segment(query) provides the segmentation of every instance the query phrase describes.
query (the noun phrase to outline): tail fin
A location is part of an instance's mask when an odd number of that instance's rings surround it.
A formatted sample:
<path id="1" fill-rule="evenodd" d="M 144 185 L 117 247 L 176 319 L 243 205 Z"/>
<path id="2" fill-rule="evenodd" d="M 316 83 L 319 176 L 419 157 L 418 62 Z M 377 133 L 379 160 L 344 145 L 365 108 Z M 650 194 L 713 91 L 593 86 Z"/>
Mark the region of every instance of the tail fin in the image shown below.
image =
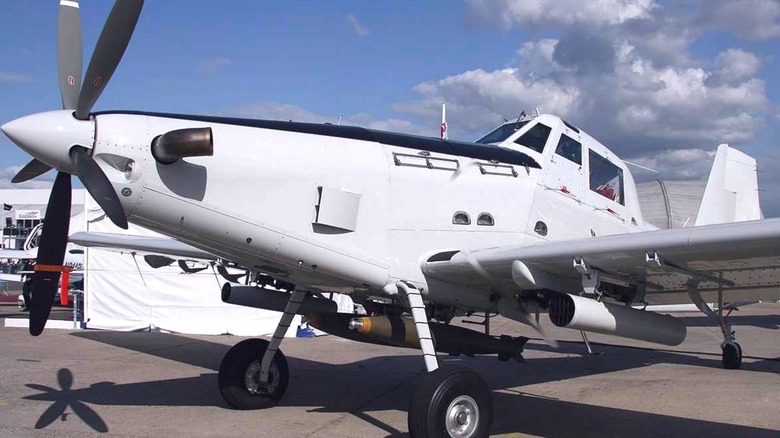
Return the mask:
<path id="1" fill-rule="evenodd" d="M 723 143 L 718 148 L 696 219 L 695 226 L 703 225 L 755 220 L 763 218 L 759 202 L 757 179 L 757 168 L 755 159 Z"/>

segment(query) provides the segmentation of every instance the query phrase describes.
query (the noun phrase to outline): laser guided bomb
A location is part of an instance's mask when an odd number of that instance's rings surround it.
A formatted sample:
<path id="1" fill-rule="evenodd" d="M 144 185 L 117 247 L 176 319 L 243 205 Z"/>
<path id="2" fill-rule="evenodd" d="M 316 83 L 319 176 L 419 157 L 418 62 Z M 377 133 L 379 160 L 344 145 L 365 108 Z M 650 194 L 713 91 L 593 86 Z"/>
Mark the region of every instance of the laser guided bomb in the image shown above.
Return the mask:
<path id="1" fill-rule="evenodd" d="M 323 331 L 352 340 L 400 347 L 420 349 L 420 345 L 415 324 L 412 318 L 397 316 L 358 316 L 342 313 L 307 315 L 310 325 Z M 468 356 L 497 354 L 500 361 L 507 361 L 511 359 L 524 362 L 522 355 L 523 347 L 529 338 L 504 335 L 496 337 L 461 327 L 447 324 L 428 322 L 436 351 L 456 355 L 464 355 Z"/>
<path id="2" fill-rule="evenodd" d="M 307 296 L 301 304 L 297 313 L 304 315 L 311 326 L 335 336 L 366 343 L 409 348 L 421 348 L 414 322 L 411 318 L 396 316 L 358 316 L 347 313 L 337 313 L 336 303 L 330 299 Z M 529 338 L 504 335 L 496 337 L 454 325 L 430 322 L 430 328 L 437 351 L 455 355 L 465 355 L 469 356 L 497 354 L 500 361 L 514 359 L 523 362 L 523 347 Z M 227 303 L 283 312 L 288 300 L 289 293 L 250 286 L 233 285 L 226 283 L 222 290 L 222 300 Z"/>

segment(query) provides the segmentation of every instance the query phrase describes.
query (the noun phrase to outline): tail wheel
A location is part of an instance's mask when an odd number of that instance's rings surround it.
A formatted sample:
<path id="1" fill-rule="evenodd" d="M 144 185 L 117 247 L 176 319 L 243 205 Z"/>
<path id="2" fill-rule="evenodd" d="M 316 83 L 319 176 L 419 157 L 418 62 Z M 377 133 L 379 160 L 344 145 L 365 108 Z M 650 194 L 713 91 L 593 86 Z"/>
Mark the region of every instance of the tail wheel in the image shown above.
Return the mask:
<path id="1" fill-rule="evenodd" d="M 481 378 L 469 369 L 461 367 L 445 367 L 428 373 L 412 399 L 409 410 L 408 423 L 410 437 L 441 437 L 472 438 L 489 436 L 493 415 L 493 409 L 491 393 Z"/>
<path id="2" fill-rule="evenodd" d="M 287 388 L 289 379 L 289 371 L 286 359 L 280 350 L 276 352 L 270 367 L 268 382 L 264 383 L 260 382 L 261 361 L 270 342 L 262 339 L 247 339 L 233 346 L 225 355 L 221 363 L 218 376 L 219 387 L 224 400 L 233 408 L 243 410 L 265 409 L 277 405 L 283 396 Z"/>

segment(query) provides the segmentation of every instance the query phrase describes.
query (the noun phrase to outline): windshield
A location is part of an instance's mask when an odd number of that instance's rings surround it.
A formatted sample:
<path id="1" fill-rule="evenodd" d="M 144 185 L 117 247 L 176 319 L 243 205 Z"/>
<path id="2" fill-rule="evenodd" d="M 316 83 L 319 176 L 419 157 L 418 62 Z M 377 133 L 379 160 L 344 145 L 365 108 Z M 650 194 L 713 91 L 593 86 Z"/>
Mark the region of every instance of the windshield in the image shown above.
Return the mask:
<path id="1" fill-rule="evenodd" d="M 494 143 L 499 143 L 503 141 L 525 125 L 529 121 L 522 121 L 520 122 L 511 122 L 502 125 L 480 138 L 475 143 L 485 144 Z"/>

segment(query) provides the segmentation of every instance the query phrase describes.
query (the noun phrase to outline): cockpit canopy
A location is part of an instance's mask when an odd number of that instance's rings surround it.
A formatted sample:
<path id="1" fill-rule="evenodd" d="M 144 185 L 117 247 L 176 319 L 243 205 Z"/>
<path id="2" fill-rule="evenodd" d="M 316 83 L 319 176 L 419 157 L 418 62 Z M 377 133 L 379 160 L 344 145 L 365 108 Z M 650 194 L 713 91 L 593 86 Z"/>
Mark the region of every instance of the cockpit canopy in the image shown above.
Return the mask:
<path id="1" fill-rule="evenodd" d="M 544 183 L 556 187 L 559 183 L 570 193 L 580 186 L 598 194 L 614 202 L 613 208 L 617 205 L 625 205 L 625 167 L 620 165 L 616 157 L 610 158 L 611 154 L 605 147 L 582 132 L 575 126 L 557 117 L 542 115 L 504 123 L 477 140 L 476 143 L 498 145 L 511 149 L 517 149 L 524 153 L 528 150 L 550 157 L 546 159 L 536 158 L 548 171 L 550 180 Z M 586 193 L 574 194 L 584 199 Z M 555 157 L 561 157 L 567 161 L 556 160 Z"/>
<path id="2" fill-rule="evenodd" d="M 501 125 L 474 142 L 476 143 L 485 144 L 494 144 L 503 142 L 505 140 L 528 123 L 527 119 L 526 121 L 511 122 Z"/>
<path id="3" fill-rule="evenodd" d="M 548 138 L 551 132 L 551 128 L 541 123 L 537 123 L 532 126 L 524 133 L 514 140 L 514 143 L 532 150 L 539 153 L 542 153 Z M 489 144 L 497 144 L 503 142 L 528 124 L 532 120 L 523 120 L 515 122 L 511 122 L 503 124 L 476 141 L 476 143 Z"/>

